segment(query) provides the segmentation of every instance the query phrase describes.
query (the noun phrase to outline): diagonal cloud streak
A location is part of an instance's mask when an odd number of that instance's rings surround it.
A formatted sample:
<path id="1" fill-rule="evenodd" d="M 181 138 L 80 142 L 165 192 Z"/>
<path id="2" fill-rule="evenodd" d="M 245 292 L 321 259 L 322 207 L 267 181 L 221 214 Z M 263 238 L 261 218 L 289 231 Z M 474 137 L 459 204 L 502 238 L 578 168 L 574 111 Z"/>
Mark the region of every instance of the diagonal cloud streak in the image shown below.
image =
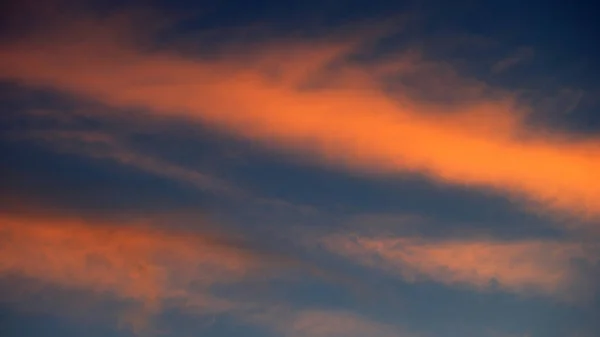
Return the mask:
<path id="1" fill-rule="evenodd" d="M 0 55 L 0 77 L 30 85 L 46 87 L 97 100 L 113 106 L 142 108 L 153 114 L 207 124 L 219 130 L 261 143 L 269 147 L 308 156 L 313 160 L 359 172 L 380 174 L 421 173 L 439 182 L 492 189 L 528 199 L 547 208 L 585 217 L 600 216 L 600 184 L 595 176 L 600 170 L 600 140 L 595 138 L 579 139 L 547 130 L 533 130 L 526 127 L 524 120 L 528 108 L 518 106 L 513 95 L 501 93 L 493 97 L 482 94 L 485 84 L 473 84 L 441 66 L 429 66 L 421 60 L 410 57 L 373 66 L 350 62 L 346 58 L 357 46 L 356 40 L 288 41 L 242 49 L 244 53 L 226 54 L 210 59 L 188 56 L 172 51 L 145 51 L 126 38 L 140 33 L 112 21 L 79 20 L 75 24 L 5 45 Z M 468 98 L 443 105 L 425 102 L 400 91 L 391 96 L 382 89 L 385 76 L 412 74 L 435 86 L 435 76 L 442 75 L 447 89 L 459 96 L 469 91 Z"/>
<path id="2" fill-rule="evenodd" d="M 154 156 L 149 156 L 129 148 L 126 144 L 113 135 L 103 132 L 51 130 L 29 131 L 24 134 L 17 134 L 12 136 L 13 139 L 29 139 L 38 140 L 58 151 L 76 154 L 98 159 L 110 160 L 122 165 L 134 167 L 153 174 L 189 184 L 201 190 L 209 191 L 225 195 L 243 197 L 246 192 L 235 186 L 214 176 L 192 169 L 170 163 Z"/>

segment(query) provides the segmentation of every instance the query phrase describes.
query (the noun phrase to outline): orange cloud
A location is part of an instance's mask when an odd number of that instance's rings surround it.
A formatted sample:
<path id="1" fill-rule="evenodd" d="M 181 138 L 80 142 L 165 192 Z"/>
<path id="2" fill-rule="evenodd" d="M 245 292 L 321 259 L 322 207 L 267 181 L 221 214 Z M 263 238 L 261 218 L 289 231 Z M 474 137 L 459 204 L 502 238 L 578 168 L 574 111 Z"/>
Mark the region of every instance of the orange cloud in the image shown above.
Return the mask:
<path id="1" fill-rule="evenodd" d="M 353 41 L 289 42 L 256 47 L 210 59 L 192 57 L 169 51 L 143 51 L 121 37 L 135 34 L 121 34 L 107 22 L 91 22 L 42 38 L 33 38 L 5 46 L 0 54 L 0 77 L 32 85 L 48 87 L 97 100 L 113 106 L 145 108 L 149 113 L 205 123 L 221 130 L 282 150 L 308 155 L 328 164 L 362 172 L 395 174 L 400 173 L 421 173 L 439 182 L 488 188 L 527 198 L 548 207 L 586 217 L 600 215 L 600 182 L 594 177 L 600 170 L 600 139 L 574 139 L 547 131 L 533 130 L 526 127 L 522 119 L 527 109 L 518 107 L 510 94 L 495 92 L 495 98 L 484 93 L 493 90 L 483 84 L 464 79 L 446 67 L 433 65 L 411 57 L 374 66 L 363 66 L 342 60 L 356 45 Z M 410 95 L 411 87 L 405 86 L 392 96 L 382 90 L 382 77 L 393 75 L 414 76 L 423 87 L 446 92 L 459 98 L 445 105 L 430 103 Z"/>
<path id="2" fill-rule="evenodd" d="M 255 278 L 267 283 L 272 275 L 273 267 L 283 262 L 288 268 L 291 261 L 272 257 L 220 238 L 204 234 L 154 228 L 135 221 L 116 223 L 104 221 L 88 221 L 78 218 L 63 216 L 47 217 L 0 214 L 0 279 L 12 275 L 62 288 L 84 291 L 93 295 L 74 303 L 72 309 L 62 307 L 67 299 L 52 301 L 52 312 L 68 312 L 86 320 L 96 307 L 93 302 L 97 299 L 111 298 L 142 305 L 119 313 L 120 322 L 138 333 L 148 334 L 150 317 L 166 308 L 174 308 L 200 318 L 215 314 L 229 314 L 243 322 L 257 325 L 289 337 L 328 336 L 351 337 L 364 335 L 385 337 L 399 336 L 397 327 L 377 322 L 353 313 L 334 310 L 298 310 L 289 304 L 280 304 L 216 295 L 212 290 L 213 286 L 231 285 L 244 286 L 243 282 Z M 45 288 L 29 289 L 15 286 L 10 299 L 19 304 L 33 292 L 44 292 Z"/>
<path id="3" fill-rule="evenodd" d="M 575 282 L 577 275 L 571 261 L 578 258 L 583 259 L 589 258 L 580 244 L 546 241 L 527 241 L 505 242 L 489 240 L 460 240 L 430 241 L 407 237 L 396 237 L 376 238 L 360 237 L 355 239 L 339 236 L 324 240 L 326 246 L 334 252 L 355 260 L 361 264 L 380 269 L 396 274 L 409 282 L 429 280 L 453 286 L 469 286 L 479 290 L 489 290 L 495 288 L 511 292 L 563 296 Z"/>
<path id="4" fill-rule="evenodd" d="M 173 306 L 199 314 L 227 312 L 243 308 L 243 304 L 212 294 L 211 287 L 218 285 L 237 284 L 252 277 L 266 278 L 269 274 L 270 258 L 229 242 L 206 235 L 154 229 L 138 226 L 135 222 L 119 224 L 85 221 L 80 219 L 65 217 L 46 218 L 6 215 L 0 215 L 0 277 L 13 275 L 68 289 L 88 291 L 105 298 L 111 298 L 140 305 L 142 310 L 127 319 L 129 324 L 140 326 L 146 315 L 159 311 L 164 306 Z"/>

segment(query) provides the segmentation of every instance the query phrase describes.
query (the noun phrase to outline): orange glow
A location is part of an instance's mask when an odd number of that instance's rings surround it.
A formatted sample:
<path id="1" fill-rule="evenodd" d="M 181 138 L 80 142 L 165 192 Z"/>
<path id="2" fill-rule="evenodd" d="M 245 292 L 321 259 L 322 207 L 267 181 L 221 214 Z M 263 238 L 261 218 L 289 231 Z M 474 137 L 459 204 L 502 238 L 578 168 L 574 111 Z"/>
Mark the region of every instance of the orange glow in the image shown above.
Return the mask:
<path id="1" fill-rule="evenodd" d="M 431 280 L 449 285 L 468 285 L 480 290 L 492 289 L 494 281 L 499 288 L 506 291 L 528 293 L 539 293 L 549 295 L 561 295 L 574 280 L 575 271 L 570 264 L 571 258 L 585 258 L 582 246 L 575 244 L 546 241 L 534 241 L 500 242 L 488 240 L 474 241 L 426 241 L 413 238 L 359 238 L 355 240 L 341 237 L 326 239 L 327 246 L 335 252 L 353 259 L 364 265 L 382 269 L 399 275 L 410 283 L 425 280 Z"/>
<path id="2" fill-rule="evenodd" d="M 362 172 L 382 174 L 421 173 L 439 182 L 495 189 L 516 196 L 522 196 L 552 209 L 564 211 L 584 217 L 600 215 L 600 180 L 595 178 L 600 169 L 600 139 L 569 140 L 561 135 L 526 129 L 522 120 L 525 110 L 516 106 L 508 93 L 492 100 L 482 94 L 442 106 L 415 99 L 402 91 L 393 97 L 382 92 L 381 72 L 395 71 L 409 72 L 424 68 L 417 60 L 403 60 L 399 66 L 364 67 L 346 62 L 337 71 L 323 71 L 324 66 L 345 56 L 352 43 L 293 43 L 266 45 L 237 56 L 225 55 L 216 60 L 207 60 L 166 52 L 142 52 L 122 41 L 114 42 L 114 29 L 107 32 L 96 26 L 93 34 L 82 40 L 64 34 L 42 42 L 35 38 L 5 48 L 1 53 L 0 76 L 28 84 L 44 86 L 80 95 L 119 107 L 142 107 L 150 113 L 201 122 L 241 137 L 262 142 L 266 146 L 308 155 L 327 164 Z M 459 97 L 465 92 L 476 93 L 482 84 L 468 85 L 466 80 L 443 73 L 444 79 Z M 424 82 L 434 83 L 440 67 L 431 67 L 431 71 L 420 72 Z"/>
<path id="3" fill-rule="evenodd" d="M 116 225 L 110 223 L 90 222 L 75 218 L 59 217 L 48 219 L 2 215 L 0 219 L 0 232 L 2 239 L 0 254 L 0 276 L 16 275 L 71 289 L 85 290 L 127 301 L 133 301 L 143 305 L 148 310 L 157 310 L 167 301 L 176 301 L 180 307 L 189 307 L 198 312 L 217 312 L 230 309 L 232 303 L 210 294 L 210 287 L 217 284 L 232 284 L 239 282 L 263 269 L 265 262 L 258 256 L 245 249 L 223 242 L 215 238 L 198 234 L 169 232 L 137 226 L 133 223 Z"/>

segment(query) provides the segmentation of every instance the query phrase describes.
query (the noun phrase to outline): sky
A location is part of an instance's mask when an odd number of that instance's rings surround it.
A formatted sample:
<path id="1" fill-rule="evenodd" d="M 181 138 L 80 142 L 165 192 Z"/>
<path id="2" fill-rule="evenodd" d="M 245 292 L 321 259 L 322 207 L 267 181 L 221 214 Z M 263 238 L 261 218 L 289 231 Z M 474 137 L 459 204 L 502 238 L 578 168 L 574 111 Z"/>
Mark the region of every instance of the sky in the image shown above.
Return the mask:
<path id="1" fill-rule="evenodd" d="M 0 334 L 5 337 L 193 337 L 598 337 L 600 332 L 600 97 L 598 30 L 593 4 L 543 1 L 343 1 L 339 0 L 301 1 L 120 1 L 29 0 L 2 4 L 0 24 Z"/>

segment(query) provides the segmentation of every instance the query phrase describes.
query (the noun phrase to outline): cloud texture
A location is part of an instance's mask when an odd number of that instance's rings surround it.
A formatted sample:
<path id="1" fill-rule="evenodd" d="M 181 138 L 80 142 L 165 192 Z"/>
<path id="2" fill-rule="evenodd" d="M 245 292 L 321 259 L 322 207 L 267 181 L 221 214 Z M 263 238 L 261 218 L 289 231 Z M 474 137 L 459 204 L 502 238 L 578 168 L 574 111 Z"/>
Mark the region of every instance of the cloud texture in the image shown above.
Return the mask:
<path id="1" fill-rule="evenodd" d="M 48 88 L 98 101 L 115 107 L 143 108 L 147 113 L 205 124 L 234 135 L 261 143 L 267 147 L 299 154 L 312 160 L 358 172 L 395 174 L 416 173 L 425 175 L 439 182 L 491 189 L 528 199 L 549 208 L 584 217 L 597 216 L 600 212 L 600 188 L 593 176 L 600 170 L 600 141 L 594 138 L 579 138 L 551 131 L 529 128 L 524 121 L 529 108 L 518 104 L 514 95 L 459 76 L 450 68 L 411 56 L 399 56 L 371 65 L 348 61 L 357 44 L 357 39 L 294 40 L 227 47 L 218 58 L 194 57 L 187 54 L 163 50 L 148 51 L 126 37 L 140 35 L 125 25 L 109 20 L 84 20 L 5 46 L 1 54 L 0 77 L 22 83 Z M 447 89 L 465 99 L 445 104 L 436 104 L 417 99 L 399 84 L 391 94 L 384 90 L 385 78 L 415 78 L 429 89 Z"/>

